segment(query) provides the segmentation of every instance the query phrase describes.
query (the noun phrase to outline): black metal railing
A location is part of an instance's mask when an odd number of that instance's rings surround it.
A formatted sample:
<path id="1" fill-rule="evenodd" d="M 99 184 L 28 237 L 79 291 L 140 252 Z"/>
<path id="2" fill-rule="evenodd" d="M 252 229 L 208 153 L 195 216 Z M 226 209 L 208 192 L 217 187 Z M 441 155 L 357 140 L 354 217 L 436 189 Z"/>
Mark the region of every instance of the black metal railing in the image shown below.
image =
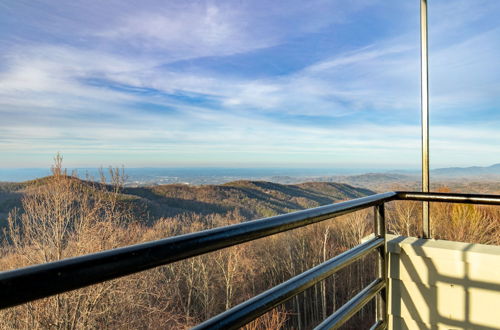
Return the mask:
<path id="1" fill-rule="evenodd" d="M 388 295 L 386 270 L 385 223 L 384 204 L 394 200 L 403 200 L 500 205 L 500 196 L 490 195 L 407 192 L 388 192 L 315 208 L 193 233 L 48 263 L 4 272 L 0 272 L 0 309 L 9 307 L 116 278 L 260 238 L 322 221 L 370 207 L 374 207 L 375 211 L 374 222 L 375 234 L 373 238 L 226 311 L 198 325 L 195 329 L 233 329 L 242 326 L 300 293 L 374 250 L 378 251 L 377 279 L 321 323 L 316 329 L 328 329 L 338 327 L 344 323 L 370 300 L 376 297 L 376 321 L 373 328 L 383 328 L 387 326 L 387 312 L 386 303 Z"/>

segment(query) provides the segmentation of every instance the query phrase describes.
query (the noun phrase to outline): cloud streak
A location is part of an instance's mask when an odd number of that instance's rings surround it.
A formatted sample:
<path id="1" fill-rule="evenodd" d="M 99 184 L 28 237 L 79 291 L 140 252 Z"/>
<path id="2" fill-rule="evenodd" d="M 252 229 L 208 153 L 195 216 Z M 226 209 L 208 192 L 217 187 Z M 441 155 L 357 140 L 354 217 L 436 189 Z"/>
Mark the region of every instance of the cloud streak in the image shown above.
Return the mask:
<path id="1" fill-rule="evenodd" d="M 6 158 L 1 166 L 16 166 L 39 161 L 44 154 L 47 162 L 58 150 L 75 158 L 75 166 L 118 162 L 131 166 L 182 164 L 235 164 L 324 165 L 368 163 L 417 167 L 419 155 L 419 88 L 418 9 L 407 4 L 384 4 L 378 11 L 374 1 L 360 1 L 350 5 L 336 1 L 287 2 L 287 6 L 262 2 L 198 1 L 148 2 L 138 8 L 134 2 L 100 3 L 90 7 L 76 0 L 70 4 L 59 3 L 56 16 L 50 3 L 27 4 L 23 2 L 8 4 L 0 21 L 15 34 L 0 33 L 0 117 L 0 151 Z M 500 68 L 495 64 L 500 45 L 499 28 L 494 12 L 500 12 L 500 6 L 485 0 L 480 7 L 461 1 L 454 4 L 437 3 L 431 12 L 431 151 L 435 151 L 433 162 L 442 166 L 464 164 L 474 156 L 478 164 L 497 162 L 493 156 L 500 146 L 497 130 L 500 118 L 494 111 L 500 105 Z M 252 74 L 256 63 L 277 63 L 276 71 L 271 64 L 262 76 Z M 456 18 L 432 23 L 432 18 L 452 10 Z M 235 64 L 235 70 L 212 64 L 217 62 Z M 458 141 L 465 150 L 459 151 L 455 146 Z"/>

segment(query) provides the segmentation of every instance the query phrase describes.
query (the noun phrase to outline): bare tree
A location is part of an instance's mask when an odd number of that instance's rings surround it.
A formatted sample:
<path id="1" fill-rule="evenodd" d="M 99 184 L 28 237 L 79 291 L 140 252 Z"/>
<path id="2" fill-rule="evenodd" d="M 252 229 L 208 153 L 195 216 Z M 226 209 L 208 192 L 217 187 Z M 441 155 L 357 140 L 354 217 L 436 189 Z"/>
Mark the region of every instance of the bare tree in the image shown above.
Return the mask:
<path id="1" fill-rule="evenodd" d="M 22 200 L 22 211 L 16 209 L 8 216 L 8 227 L 5 234 L 10 246 L 10 252 L 18 256 L 7 267 L 14 268 L 57 260 L 77 255 L 115 247 L 129 243 L 123 226 L 119 224 L 131 216 L 117 205 L 120 186 L 113 186 L 111 190 L 105 185 L 79 180 L 76 174 L 70 175 L 62 167 L 62 157 L 58 154 L 52 169 L 52 176 L 39 180 L 36 185 L 28 188 Z M 117 285 L 118 281 L 111 281 L 102 284 L 23 305 L 3 313 L 2 322 L 5 327 L 73 329 L 94 326 L 102 314 L 111 309 L 109 302 Z M 122 182 L 115 174 L 115 184 Z"/>
<path id="2" fill-rule="evenodd" d="M 388 212 L 388 230 L 395 234 L 400 235 L 410 236 L 415 235 L 415 236 L 419 235 L 420 219 L 420 205 L 421 203 L 413 201 L 398 201 L 394 203 L 393 212 Z"/>

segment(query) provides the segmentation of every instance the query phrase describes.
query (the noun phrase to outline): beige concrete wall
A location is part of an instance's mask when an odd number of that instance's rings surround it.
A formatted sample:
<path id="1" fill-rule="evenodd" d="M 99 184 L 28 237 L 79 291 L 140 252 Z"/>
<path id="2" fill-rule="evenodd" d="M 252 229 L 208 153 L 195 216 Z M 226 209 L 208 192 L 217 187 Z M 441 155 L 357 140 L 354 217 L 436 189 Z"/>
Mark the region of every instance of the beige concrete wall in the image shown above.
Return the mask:
<path id="1" fill-rule="evenodd" d="M 409 237 L 395 236 L 388 235 L 388 266 L 390 298 L 389 303 L 389 325 L 391 329 L 500 329 L 500 246 L 473 244 L 436 240 L 426 240 Z"/>

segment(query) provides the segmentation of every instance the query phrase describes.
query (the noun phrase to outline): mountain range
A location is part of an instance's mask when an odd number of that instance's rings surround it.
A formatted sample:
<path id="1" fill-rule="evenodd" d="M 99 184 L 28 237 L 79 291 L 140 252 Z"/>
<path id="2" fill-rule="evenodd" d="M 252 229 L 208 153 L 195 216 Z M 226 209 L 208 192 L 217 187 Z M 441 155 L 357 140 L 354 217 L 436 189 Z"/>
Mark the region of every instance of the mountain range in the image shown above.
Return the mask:
<path id="1" fill-rule="evenodd" d="M 454 176 L 452 177 L 461 176 L 472 176 L 495 175 L 500 175 L 500 163 L 485 167 L 476 166 L 468 167 L 457 167 L 441 168 L 432 170 L 431 173 L 436 175 L 445 176 Z"/>

